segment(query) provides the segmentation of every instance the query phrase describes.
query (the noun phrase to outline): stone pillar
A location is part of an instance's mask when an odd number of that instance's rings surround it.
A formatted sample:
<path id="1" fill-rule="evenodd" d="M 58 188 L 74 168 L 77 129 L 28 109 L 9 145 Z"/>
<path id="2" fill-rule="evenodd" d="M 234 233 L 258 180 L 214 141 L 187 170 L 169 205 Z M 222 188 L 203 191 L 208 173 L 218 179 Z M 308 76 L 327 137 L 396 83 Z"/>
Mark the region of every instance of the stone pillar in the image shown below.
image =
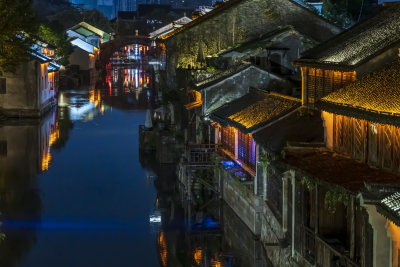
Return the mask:
<path id="1" fill-rule="evenodd" d="M 263 184 L 263 198 L 265 201 L 268 200 L 268 190 L 267 186 L 268 182 L 268 167 L 263 167 L 263 174 L 262 172 L 264 181 Z"/>
<path id="2" fill-rule="evenodd" d="M 238 159 L 238 131 L 235 127 L 234 129 L 235 139 L 235 156 L 234 154 L 235 159 Z"/>
<path id="3" fill-rule="evenodd" d="M 282 233 L 285 235 L 287 231 L 288 212 L 287 211 L 288 205 L 287 200 L 288 202 L 288 179 L 286 175 L 285 174 L 283 178 L 282 176 Z"/>
<path id="4" fill-rule="evenodd" d="M 399 258 L 400 240 L 400 227 L 393 223 L 394 222 L 389 222 L 388 225 L 388 230 L 390 231 L 390 235 L 392 240 L 392 264 L 393 267 L 397 267 L 400 266 Z"/>
<path id="5" fill-rule="evenodd" d="M 376 267 L 385 266 L 392 267 L 392 241 L 390 237 L 390 233 L 388 233 L 387 225 L 387 221 L 385 217 L 378 213 L 375 205 L 364 204 L 369 216 L 369 222 L 373 229 L 373 266 Z"/>

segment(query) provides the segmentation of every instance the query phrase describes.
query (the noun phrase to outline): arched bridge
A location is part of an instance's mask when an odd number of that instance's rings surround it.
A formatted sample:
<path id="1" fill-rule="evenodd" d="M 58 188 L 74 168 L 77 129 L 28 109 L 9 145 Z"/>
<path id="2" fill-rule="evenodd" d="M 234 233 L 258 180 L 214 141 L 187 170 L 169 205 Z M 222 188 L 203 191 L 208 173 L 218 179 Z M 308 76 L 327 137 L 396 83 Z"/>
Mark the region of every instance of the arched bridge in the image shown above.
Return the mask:
<path id="1" fill-rule="evenodd" d="M 150 46 L 151 42 L 151 40 L 146 36 L 142 36 L 133 35 L 129 36 L 123 36 L 105 43 L 101 44 L 100 63 L 103 66 L 107 65 L 114 52 L 129 44 L 134 44 L 145 45 Z"/>

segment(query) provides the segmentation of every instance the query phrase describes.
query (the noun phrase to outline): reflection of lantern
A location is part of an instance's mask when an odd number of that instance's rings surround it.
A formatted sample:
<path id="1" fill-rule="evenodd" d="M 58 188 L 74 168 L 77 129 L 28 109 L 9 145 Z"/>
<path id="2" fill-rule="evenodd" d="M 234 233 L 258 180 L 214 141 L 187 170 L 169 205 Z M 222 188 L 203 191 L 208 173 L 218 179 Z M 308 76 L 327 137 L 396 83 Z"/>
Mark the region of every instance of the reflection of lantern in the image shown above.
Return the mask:
<path id="1" fill-rule="evenodd" d="M 158 239 L 159 250 L 162 266 L 167 266 L 167 246 L 165 238 L 164 233 L 162 230 Z"/>
<path id="2" fill-rule="evenodd" d="M 193 254 L 193 257 L 197 265 L 201 265 L 200 264 L 202 260 L 202 252 L 201 248 L 199 248 L 195 250 Z"/>

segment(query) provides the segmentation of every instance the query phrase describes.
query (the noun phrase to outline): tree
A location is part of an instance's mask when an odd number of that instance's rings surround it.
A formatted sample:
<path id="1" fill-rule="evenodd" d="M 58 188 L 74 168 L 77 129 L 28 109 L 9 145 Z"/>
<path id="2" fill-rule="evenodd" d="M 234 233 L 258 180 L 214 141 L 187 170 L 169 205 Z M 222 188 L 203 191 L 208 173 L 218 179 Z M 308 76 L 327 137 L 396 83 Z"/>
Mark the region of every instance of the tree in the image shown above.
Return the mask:
<path id="1" fill-rule="evenodd" d="M 322 13 L 327 19 L 338 25 L 342 27 L 347 28 L 357 22 L 362 18 L 366 16 L 370 15 L 373 10 L 373 8 L 370 1 L 364 0 L 324 0 L 323 4 Z"/>
<path id="2" fill-rule="evenodd" d="M 31 0 L 0 0 L 0 69 L 6 72 L 14 72 L 20 63 L 29 59 L 29 49 L 34 41 L 31 36 L 34 36 L 37 29 L 37 25 L 36 20 L 31 8 L 32 2 Z"/>
<path id="3" fill-rule="evenodd" d="M 85 22 L 108 33 L 112 32 L 112 28 L 111 28 L 109 20 L 101 12 L 96 9 L 92 9 L 94 10 L 83 10 L 82 15 Z"/>
<path id="4" fill-rule="evenodd" d="M 58 22 L 47 23 L 49 22 L 44 22 L 39 25 L 38 31 L 38 37 L 45 42 L 52 45 L 56 47 L 56 57 L 58 62 L 63 65 L 68 65 L 69 63 L 68 59 L 70 54 L 73 52 L 73 48 L 71 44 L 67 40 L 67 36 L 61 24 L 56 23 Z"/>

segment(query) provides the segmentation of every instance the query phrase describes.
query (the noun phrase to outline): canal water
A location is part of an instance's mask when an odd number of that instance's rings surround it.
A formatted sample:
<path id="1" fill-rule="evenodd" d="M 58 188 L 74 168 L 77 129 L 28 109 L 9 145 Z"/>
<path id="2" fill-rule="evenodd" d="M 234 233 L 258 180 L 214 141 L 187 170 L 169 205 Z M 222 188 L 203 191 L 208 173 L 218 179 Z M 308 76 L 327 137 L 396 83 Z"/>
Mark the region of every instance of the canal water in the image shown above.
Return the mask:
<path id="1" fill-rule="evenodd" d="M 24 266 L 28 267 L 59 266 L 79 267 L 130 266 L 269 266 L 260 244 L 227 206 L 214 196 L 209 196 L 201 207 L 183 199 L 180 187 L 176 182 L 175 166 L 170 164 L 159 164 L 152 153 L 139 153 L 139 126 L 144 124 L 147 110 L 153 110 L 158 97 L 152 87 L 152 72 L 139 67 L 135 68 L 109 70 L 105 82 L 77 90 L 60 91 L 59 106 L 39 121 L 29 120 L 9 120 L 0 123 L 0 266 Z"/>

